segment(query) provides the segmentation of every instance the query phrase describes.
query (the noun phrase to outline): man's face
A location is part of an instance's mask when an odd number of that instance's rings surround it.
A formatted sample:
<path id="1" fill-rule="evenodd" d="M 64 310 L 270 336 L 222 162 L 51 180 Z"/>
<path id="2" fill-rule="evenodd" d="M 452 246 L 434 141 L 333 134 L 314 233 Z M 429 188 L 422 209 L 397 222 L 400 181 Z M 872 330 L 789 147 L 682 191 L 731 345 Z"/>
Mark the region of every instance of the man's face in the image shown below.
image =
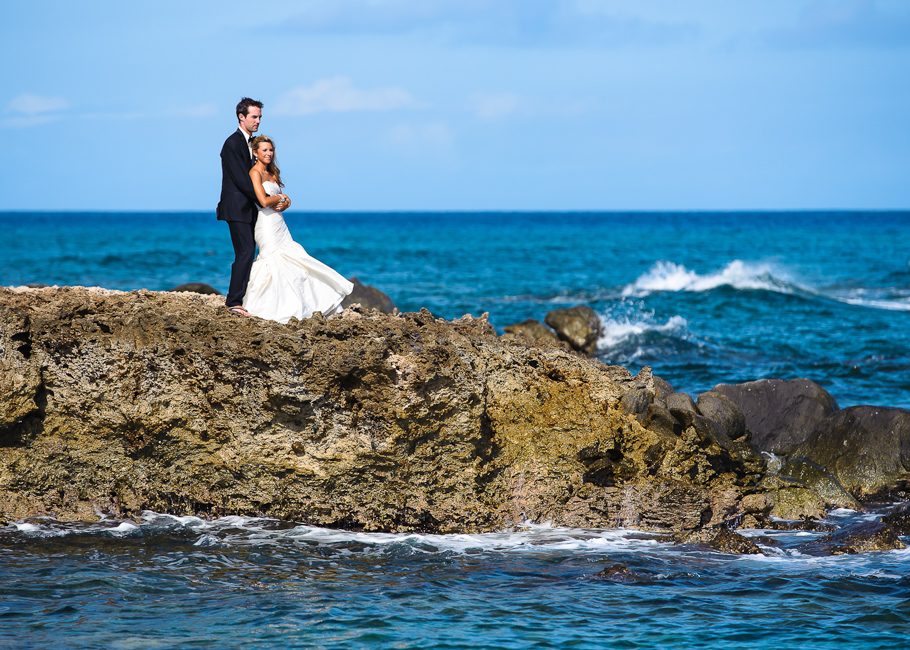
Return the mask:
<path id="1" fill-rule="evenodd" d="M 261 119 L 261 109 L 257 107 L 249 107 L 247 115 L 238 114 L 240 124 L 245 131 L 250 134 L 257 133 Z"/>

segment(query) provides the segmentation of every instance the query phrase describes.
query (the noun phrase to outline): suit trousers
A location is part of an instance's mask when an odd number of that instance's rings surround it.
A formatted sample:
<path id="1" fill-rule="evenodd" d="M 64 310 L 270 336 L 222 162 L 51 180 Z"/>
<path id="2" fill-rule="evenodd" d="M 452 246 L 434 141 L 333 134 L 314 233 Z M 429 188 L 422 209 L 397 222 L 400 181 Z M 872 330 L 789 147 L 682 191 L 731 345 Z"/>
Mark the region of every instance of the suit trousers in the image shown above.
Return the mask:
<path id="1" fill-rule="evenodd" d="M 227 221 L 235 254 L 235 260 L 231 268 L 231 276 L 229 289 L 226 299 L 226 306 L 230 307 L 242 304 L 248 285 L 251 267 L 255 258 L 256 247 L 254 234 L 255 226 L 255 219 L 253 223 L 246 223 L 235 221 Z"/>

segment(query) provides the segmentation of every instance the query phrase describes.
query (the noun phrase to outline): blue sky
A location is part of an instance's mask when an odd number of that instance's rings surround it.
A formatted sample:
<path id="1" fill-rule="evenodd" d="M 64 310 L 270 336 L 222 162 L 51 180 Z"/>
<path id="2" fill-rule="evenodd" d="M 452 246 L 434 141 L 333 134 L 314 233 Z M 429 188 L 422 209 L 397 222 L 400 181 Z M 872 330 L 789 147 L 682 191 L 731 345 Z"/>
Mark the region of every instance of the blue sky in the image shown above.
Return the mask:
<path id="1" fill-rule="evenodd" d="M 487 210 L 910 209 L 910 3 L 905 0 L 430 0 L 161 1 L 156 3 L 34 0 L 5 5 L 0 30 L 4 66 L 0 74 L 1 129 L 8 145 L 0 166 L 0 210 L 213 210 L 220 190 L 219 150 L 236 123 L 232 108 L 243 94 L 265 102 L 261 132 L 275 138 L 279 164 L 296 210 Z"/>

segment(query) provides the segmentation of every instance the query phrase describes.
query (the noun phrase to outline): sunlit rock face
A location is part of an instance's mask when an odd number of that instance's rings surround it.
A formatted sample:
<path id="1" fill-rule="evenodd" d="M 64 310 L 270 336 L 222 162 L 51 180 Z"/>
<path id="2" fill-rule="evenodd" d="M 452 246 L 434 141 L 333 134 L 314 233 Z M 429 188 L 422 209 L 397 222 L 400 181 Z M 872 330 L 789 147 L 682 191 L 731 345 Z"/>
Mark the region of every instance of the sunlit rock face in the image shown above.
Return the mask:
<path id="1" fill-rule="evenodd" d="M 388 314 L 354 308 L 326 319 L 319 316 L 285 325 L 231 314 L 217 295 L 54 287 L 0 291 L 0 519 L 49 514 L 64 520 L 95 518 L 100 512 L 122 517 L 148 510 L 196 515 L 257 514 L 329 526 L 375 530 L 482 531 L 533 521 L 572 526 L 619 527 L 684 531 L 734 521 L 743 516 L 742 498 L 762 492 L 763 465 L 700 415 L 648 429 L 647 407 L 666 397 L 666 387 L 646 369 L 636 375 L 560 348 L 500 338 L 485 319 L 440 320 L 427 313 Z"/>

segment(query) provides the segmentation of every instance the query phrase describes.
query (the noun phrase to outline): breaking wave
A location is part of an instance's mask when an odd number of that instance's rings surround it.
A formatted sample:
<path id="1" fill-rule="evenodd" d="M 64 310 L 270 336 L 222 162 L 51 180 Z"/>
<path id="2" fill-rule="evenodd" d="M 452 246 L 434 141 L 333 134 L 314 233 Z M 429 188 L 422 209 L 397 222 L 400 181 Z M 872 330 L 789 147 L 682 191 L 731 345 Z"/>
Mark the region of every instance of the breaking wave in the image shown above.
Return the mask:
<path id="1" fill-rule="evenodd" d="M 767 263 L 749 263 L 734 259 L 722 269 L 716 272 L 702 275 L 688 269 L 683 265 L 663 260 L 654 264 L 651 268 L 632 283 L 623 288 L 622 293 L 623 297 L 642 297 L 659 292 L 703 292 L 726 286 L 744 290 L 764 290 L 790 294 L 799 293 L 815 294 L 814 290 L 797 283 L 780 270 Z"/>

